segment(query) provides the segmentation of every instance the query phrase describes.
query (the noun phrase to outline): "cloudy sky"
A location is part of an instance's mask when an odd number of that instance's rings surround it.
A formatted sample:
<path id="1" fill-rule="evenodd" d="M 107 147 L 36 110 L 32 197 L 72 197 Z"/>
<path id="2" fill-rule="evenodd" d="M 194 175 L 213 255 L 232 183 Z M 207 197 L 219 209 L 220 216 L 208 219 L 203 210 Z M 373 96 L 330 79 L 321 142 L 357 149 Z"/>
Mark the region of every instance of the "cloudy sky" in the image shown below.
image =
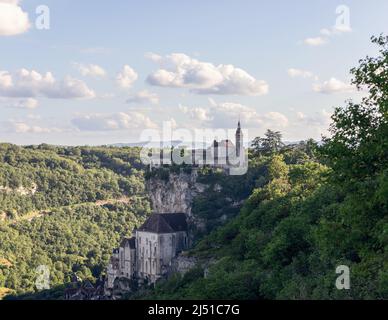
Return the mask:
<path id="1" fill-rule="evenodd" d="M 68 145 L 85 144 L 102 144 L 138 141 L 142 129 L 161 129 L 163 121 L 170 121 L 175 128 L 234 128 L 239 117 L 252 138 L 270 128 L 282 131 L 286 140 L 319 139 L 328 127 L 333 107 L 342 106 L 347 99 L 360 99 L 361 95 L 350 84 L 349 70 L 363 56 L 376 54 L 376 48 L 370 44 L 370 36 L 388 32 L 388 4 L 387 0 L 359 1 L 308 0 L 300 1 L 217 0 L 175 1 L 93 1 L 47 0 L 43 3 L 50 9 L 50 20 L 42 20 L 41 1 L 0 0 L 0 141 L 21 144 L 51 143 Z M 49 29 L 40 29 L 49 23 Z"/>

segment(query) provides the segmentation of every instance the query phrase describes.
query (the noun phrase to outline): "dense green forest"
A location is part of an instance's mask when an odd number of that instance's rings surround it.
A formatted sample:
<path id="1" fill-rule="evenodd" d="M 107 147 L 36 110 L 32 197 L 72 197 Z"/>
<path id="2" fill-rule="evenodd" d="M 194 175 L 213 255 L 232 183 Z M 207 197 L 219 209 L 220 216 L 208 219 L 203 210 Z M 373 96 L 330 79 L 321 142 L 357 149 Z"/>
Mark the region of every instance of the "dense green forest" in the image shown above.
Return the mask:
<path id="1" fill-rule="evenodd" d="M 19 217 L 33 211 L 88 202 L 143 193 L 144 189 L 142 166 L 139 157 L 139 149 L 123 148 L 125 149 L 76 147 L 64 148 L 45 145 L 26 147 L 22 147 L 6 144 L 0 144 L 0 200 L 0 214 L 3 219 Z M 33 192 L 36 186 L 37 192 Z"/>
<path id="2" fill-rule="evenodd" d="M 40 265 L 49 266 L 51 283 L 53 287 L 67 283 L 72 275 L 76 274 L 82 279 L 94 280 L 102 274 L 110 257 L 111 251 L 118 243 L 121 237 L 129 235 L 134 227 L 142 223 L 150 211 L 150 205 L 145 193 L 144 184 L 144 171 L 139 158 L 139 150 L 135 148 L 122 148 L 56 147 L 45 145 L 21 147 L 2 143 L 0 147 L 0 229 L 0 295 L 7 293 L 21 294 L 35 291 L 36 269 Z"/>
<path id="3" fill-rule="evenodd" d="M 311 141 L 302 148 L 290 150 L 281 145 L 279 133 L 269 131 L 265 137 L 256 139 L 250 160 L 261 162 L 267 169 L 264 177 L 245 203 L 239 215 L 201 240 L 189 254 L 199 259 L 198 267 L 183 275 L 176 274 L 169 279 L 159 283 L 154 290 L 143 291 L 131 298 L 186 299 L 388 299 L 388 37 L 380 36 L 371 40 L 380 47 L 380 56 L 376 58 L 368 57 L 360 61 L 360 66 L 352 70 L 353 84 L 365 91 L 366 95 L 359 104 L 350 100 L 345 107 L 337 108 L 332 118 L 331 137 L 325 138 L 321 147 L 314 146 Z M 335 285 L 336 267 L 344 264 L 350 268 L 351 290 L 338 290 Z"/>

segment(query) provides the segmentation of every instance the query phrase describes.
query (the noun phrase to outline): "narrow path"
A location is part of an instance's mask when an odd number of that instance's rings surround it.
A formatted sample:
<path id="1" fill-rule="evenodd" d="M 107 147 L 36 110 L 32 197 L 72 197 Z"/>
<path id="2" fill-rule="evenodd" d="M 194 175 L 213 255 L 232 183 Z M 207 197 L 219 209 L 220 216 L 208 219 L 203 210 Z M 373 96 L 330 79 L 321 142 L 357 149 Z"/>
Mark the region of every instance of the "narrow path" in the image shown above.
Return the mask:
<path id="1" fill-rule="evenodd" d="M 39 210 L 29 212 L 26 214 L 18 217 L 9 221 L 5 221 L 5 223 L 11 224 L 15 224 L 23 221 L 27 221 L 31 222 L 33 220 L 37 218 L 43 217 L 45 215 L 51 214 L 53 210 L 60 209 L 71 209 L 79 207 L 85 205 L 93 205 L 101 207 L 102 206 L 109 204 L 116 204 L 118 203 L 127 204 L 130 202 L 130 198 L 128 197 L 123 196 L 123 197 L 116 199 L 99 200 L 94 202 L 87 202 L 63 206 Z"/>

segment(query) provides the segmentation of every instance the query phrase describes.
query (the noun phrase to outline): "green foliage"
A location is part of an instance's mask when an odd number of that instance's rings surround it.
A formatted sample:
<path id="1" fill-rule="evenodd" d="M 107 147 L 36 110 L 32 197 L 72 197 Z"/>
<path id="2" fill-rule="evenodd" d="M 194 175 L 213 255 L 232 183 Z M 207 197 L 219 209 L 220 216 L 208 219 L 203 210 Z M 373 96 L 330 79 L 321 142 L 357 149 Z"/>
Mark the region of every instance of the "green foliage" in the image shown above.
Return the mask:
<path id="1" fill-rule="evenodd" d="M 98 207 L 91 205 L 84 205 L 73 209 L 62 209 L 56 210 L 50 215 L 28 222 L 23 222 L 8 226 L 2 226 L 0 231 L 1 255 L 7 258 L 12 263 L 12 267 L 0 268 L 0 286 L 12 289 L 19 293 L 30 292 L 34 290 L 34 284 L 37 277 L 35 270 L 39 265 L 47 265 L 50 270 L 51 286 L 56 286 L 68 282 L 73 272 L 83 279 L 95 279 L 99 277 L 107 264 L 112 249 L 118 244 L 120 237 L 129 235 L 134 227 L 138 226 L 144 219 L 144 212 L 138 208 L 128 207 L 128 205 L 119 205 L 111 207 Z M 142 206 L 147 207 L 146 203 L 141 199 Z"/>
<path id="2" fill-rule="evenodd" d="M 125 150 L 108 148 L 67 148 L 41 146 L 24 148 L 6 144 L 0 144 L 0 213 L 10 217 L 22 216 L 34 210 L 42 210 L 75 204 L 107 199 L 113 199 L 124 196 L 144 193 L 144 178 L 138 158 L 138 153 L 130 149 Z M 17 189 L 22 188 L 26 192 L 21 192 Z M 7 190 L 1 190 L 1 186 Z"/>
<path id="3" fill-rule="evenodd" d="M 325 144 L 320 150 L 327 163 L 337 173 L 332 177 L 339 183 L 350 184 L 369 177 L 373 177 L 388 166 L 388 70 L 388 37 L 381 36 L 372 38 L 372 42 L 380 46 L 380 55 L 376 58 L 368 57 L 360 61 L 360 66 L 351 70 L 354 77 L 353 84 L 360 88 L 365 88 L 369 91 L 369 95 L 363 98 L 361 103 L 348 102 L 346 108 L 337 108 L 333 116 L 333 122 L 331 129 L 332 137 L 325 139 Z"/>
<path id="4" fill-rule="evenodd" d="M 284 145 L 282 141 L 282 134 L 279 132 L 268 129 L 263 138 L 259 137 L 257 137 L 253 140 L 252 145 L 253 152 L 257 155 L 270 155 L 281 150 Z"/>
<path id="5" fill-rule="evenodd" d="M 194 215 L 204 220 L 206 225 L 206 230 L 196 236 L 200 237 L 223 224 L 231 218 L 237 215 L 241 207 L 242 201 L 248 197 L 254 188 L 262 183 L 261 181 L 267 179 L 267 166 L 268 158 L 264 158 L 251 162 L 247 174 L 242 176 L 232 176 L 226 175 L 222 170 L 212 169 L 205 167 L 199 170 L 197 182 L 208 186 L 205 192 L 198 194 L 193 200 L 192 211 Z"/>
<path id="6" fill-rule="evenodd" d="M 361 60 L 359 67 L 352 70 L 355 85 L 369 89 L 369 94 L 359 105 L 349 101 L 345 108 L 339 108 L 335 111 L 331 128 L 332 136 L 324 140 L 324 145 L 318 149 L 313 140 L 303 145 L 282 148 L 278 153 L 271 152 L 272 156 L 267 166 L 267 178 L 262 179 L 263 184 L 254 190 L 237 216 L 224 226 L 219 228 L 200 241 L 191 254 L 196 255 L 204 265 L 216 260 L 210 268 L 208 277 L 200 277 L 182 285 L 182 279 L 175 279 L 174 298 L 213 298 L 298 299 L 388 299 L 388 293 L 388 153 L 388 37 L 380 36 L 371 40 L 380 46 L 380 57 Z M 335 287 L 336 269 L 338 265 L 346 265 L 350 267 L 351 290 L 339 290 Z M 152 293 L 151 297 L 171 298 L 166 282 Z M 317 157 L 323 162 L 326 166 L 319 163 Z M 262 152 L 256 152 L 257 156 L 262 156 Z"/>
<path id="7" fill-rule="evenodd" d="M 130 235 L 134 227 L 143 222 L 150 210 L 150 205 L 145 195 L 143 168 L 138 158 L 138 150 L 128 148 L 84 147 L 64 148 L 45 145 L 26 147 L 4 144 L 0 146 L 0 241 L 0 260 L 8 262 L 0 264 L 0 287 L 11 289 L 16 293 L 38 298 L 59 298 L 62 284 L 68 282 L 74 272 L 83 279 L 96 279 L 104 272 L 112 250 L 118 244 L 120 237 Z M 50 285 L 56 289 L 36 295 L 35 281 L 37 277 L 35 270 L 40 265 L 47 265 L 50 270 Z"/>

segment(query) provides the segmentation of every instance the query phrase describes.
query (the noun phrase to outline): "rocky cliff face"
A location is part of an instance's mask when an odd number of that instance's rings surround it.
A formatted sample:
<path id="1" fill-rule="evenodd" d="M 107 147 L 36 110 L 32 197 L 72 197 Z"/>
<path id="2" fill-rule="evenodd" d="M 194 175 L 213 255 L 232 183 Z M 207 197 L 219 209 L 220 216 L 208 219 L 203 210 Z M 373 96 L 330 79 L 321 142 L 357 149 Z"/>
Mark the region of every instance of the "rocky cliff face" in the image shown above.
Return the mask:
<path id="1" fill-rule="evenodd" d="M 33 184 L 29 187 L 20 186 L 20 187 L 13 189 L 9 187 L 4 186 L 0 186 L 0 193 L 8 193 L 6 194 L 14 193 L 22 196 L 33 195 L 37 192 L 37 186 L 35 183 L 31 183 Z"/>
<path id="2" fill-rule="evenodd" d="M 227 192 L 224 192 L 224 188 L 221 184 L 223 179 L 220 176 L 218 181 L 209 175 L 209 179 L 199 178 L 197 171 L 194 167 L 190 173 L 183 171 L 177 172 L 165 170 L 157 172 L 148 179 L 147 178 L 146 187 L 151 203 L 153 212 L 158 213 L 185 213 L 192 231 L 191 234 L 197 236 L 208 232 L 216 226 L 224 223 L 238 212 L 243 202 L 243 199 L 233 198 L 233 191 L 229 188 Z M 199 203 L 208 203 L 209 208 L 204 207 L 193 211 L 193 203 L 195 198 L 199 199 Z"/>
<path id="3" fill-rule="evenodd" d="M 188 219 L 189 229 L 204 230 L 206 226 L 206 221 L 197 217 L 192 214 L 192 205 L 194 197 L 201 193 L 205 192 L 209 186 L 197 182 L 197 171 L 193 169 L 191 173 L 179 172 L 181 173 L 174 173 L 170 172 L 168 175 L 168 179 L 163 179 L 156 177 L 151 178 L 147 181 L 146 186 L 151 202 L 153 212 L 158 213 L 185 213 Z M 190 238 L 192 241 L 192 234 L 190 234 Z"/>
<path id="4" fill-rule="evenodd" d="M 194 169 L 191 174 L 182 172 L 178 174 L 176 173 L 170 173 L 168 179 L 152 178 L 147 181 L 147 188 L 152 205 L 152 210 L 157 213 L 185 213 L 190 218 L 192 218 L 192 211 L 191 213 L 193 199 L 197 194 L 206 191 L 207 186 L 196 182 L 197 177 L 197 173 Z"/>

